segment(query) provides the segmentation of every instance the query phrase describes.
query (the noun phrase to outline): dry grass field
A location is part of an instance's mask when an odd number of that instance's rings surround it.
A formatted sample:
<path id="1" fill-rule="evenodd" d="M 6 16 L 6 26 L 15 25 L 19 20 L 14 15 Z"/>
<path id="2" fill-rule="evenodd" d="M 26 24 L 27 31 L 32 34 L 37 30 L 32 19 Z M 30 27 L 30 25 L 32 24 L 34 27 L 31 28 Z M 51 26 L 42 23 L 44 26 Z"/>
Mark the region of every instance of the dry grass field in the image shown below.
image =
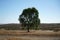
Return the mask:
<path id="1" fill-rule="evenodd" d="M 22 35 L 28 35 L 41 36 L 60 36 L 60 31 L 58 32 L 57 32 L 46 30 L 41 31 L 43 30 L 30 30 L 30 32 L 27 32 L 27 30 L 0 30 L 0 35 L 17 35 L 15 36 Z"/>
<path id="2" fill-rule="evenodd" d="M 28 32 L 25 30 L 0 30 L 0 40 L 47 40 L 49 39 L 44 38 L 47 37 L 59 37 L 60 39 L 60 30 L 59 32 L 55 32 L 47 30 L 42 30 L 44 31 L 40 30 L 30 30 L 30 32 Z M 50 40 L 52 39 L 50 38 L 49 38 Z M 44 36 L 45 36 L 45 37 L 41 37 Z M 58 40 L 60 40 L 59 38 Z M 33 38 L 34 39 L 32 39 L 32 38 Z"/>

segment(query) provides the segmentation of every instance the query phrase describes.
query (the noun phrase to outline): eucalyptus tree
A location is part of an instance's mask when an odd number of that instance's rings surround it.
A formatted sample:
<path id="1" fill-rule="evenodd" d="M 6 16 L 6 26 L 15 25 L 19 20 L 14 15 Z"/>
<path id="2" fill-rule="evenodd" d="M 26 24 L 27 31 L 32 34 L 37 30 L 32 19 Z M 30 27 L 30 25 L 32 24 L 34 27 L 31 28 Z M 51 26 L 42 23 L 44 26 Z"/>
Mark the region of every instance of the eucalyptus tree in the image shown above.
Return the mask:
<path id="1" fill-rule="evenodd" d="M 34 27 L 38 27 L 40 24 L 40 20 L 38 16 L 39 14 L 37 9 L 33 7 L 31 8 L 24 9 L 22 13 L 19 17 L 19 22 L 25 27 L 27 27 L 27 31 L 29 32 L 29 28 Z"/>

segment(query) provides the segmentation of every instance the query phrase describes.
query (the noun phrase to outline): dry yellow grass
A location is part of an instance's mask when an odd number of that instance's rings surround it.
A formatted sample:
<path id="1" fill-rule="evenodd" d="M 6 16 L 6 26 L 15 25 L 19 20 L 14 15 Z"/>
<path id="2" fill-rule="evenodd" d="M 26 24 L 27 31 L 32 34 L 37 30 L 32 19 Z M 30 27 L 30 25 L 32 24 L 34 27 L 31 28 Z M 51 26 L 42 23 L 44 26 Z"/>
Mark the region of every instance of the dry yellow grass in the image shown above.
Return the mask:
<path id="1" fill-rule="evenodd" d="M 12 37 L 10 38 L 5 38 L 8 40 L 29 40 L 31 39 L 21 38 Z"/>
<path id="2" fill-rule="evenodd" d="M 31 40 L 26 38 L 22 38 L 12 37 L 8 37 L 10 38 L 6 38 L 0 39 L 1 40 Z"/>
<path id="3" fill-rule="evenodd" d="M 8 35 L 8 37 L 0 38 L 0 40 L 41 40 L 41 39 L 44 40 L 48 40 L 45 38 L 43 39 L 43 37 L 39 38 L 36 36 L 59 36 L 60 38 L 60 31 L 58 32 L 49 31 L 43 30 L 45 31 L 39 30 L 30 30 L 30 32 L 28 32 L 25 30 L 0 30 L 0 35 L 5 35 L 3 36 Z M 13 36 L 9 36 L 9 35 L 13 35 Z M 14 35 L 15 35 L 16 36 L 14 36 Z M 28 36 L 27 37 L 27 35 L 28 35 Z M 23 37 L 24 36 L 26 37 Z M 51 39 L 51 38 L 50 37 L 50 39 Z"/>
<path id="4" fill-rule="evenodd" d="M 0 30 L 0 35 L 28 35 L 41 36 L 60 36 L 60 31 L 58 32 L 48 31 L 36 30 L 30 30 L 30 32 L 28 32 L 25 30 Z"/>

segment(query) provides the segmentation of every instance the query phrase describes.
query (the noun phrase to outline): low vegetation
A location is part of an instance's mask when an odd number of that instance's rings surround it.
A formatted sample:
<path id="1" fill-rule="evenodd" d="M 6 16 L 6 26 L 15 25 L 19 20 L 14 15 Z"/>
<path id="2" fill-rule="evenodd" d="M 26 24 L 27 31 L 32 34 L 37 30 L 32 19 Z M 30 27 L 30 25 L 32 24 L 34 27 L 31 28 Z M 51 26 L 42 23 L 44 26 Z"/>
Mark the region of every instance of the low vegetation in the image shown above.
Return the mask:
<path id="1" fill-rule="evenodd" d="M 40 25 L 37 30 L 39 29 L 40 30 L 53 30 L 55 32 L 60 31 L 60 23 L 55 23 L 51 24 L 40 24 Z M 4 30 L 2 29 L 9 30 L 26 30 L 25 26 L 23 29 L 21 25 L 22 24 L 2 24 L 4 25 L 0 25 L 0 29 Z M 29 29 L 33 29 L 36 30 L 35 26 L 34 28 L 33 27 Z"/>

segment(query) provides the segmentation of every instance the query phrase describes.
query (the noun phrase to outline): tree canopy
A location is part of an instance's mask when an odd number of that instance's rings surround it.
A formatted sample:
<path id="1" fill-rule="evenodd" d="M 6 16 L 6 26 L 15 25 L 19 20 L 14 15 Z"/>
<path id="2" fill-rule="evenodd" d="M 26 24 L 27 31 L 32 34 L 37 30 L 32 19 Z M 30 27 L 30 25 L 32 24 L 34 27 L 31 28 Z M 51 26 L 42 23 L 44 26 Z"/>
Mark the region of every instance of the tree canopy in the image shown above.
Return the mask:
<path id="1" fill-rule="evenodd" d="M 33 7 L 31 8 L 24 9 L 22 13 L 19 17 L 19 21 L 25 28 L 26 26 L 29 33 L 29 28 L 36 27 L 37 28 L 40 24 L 40 20 L 38 16 L 39 14 L 37 9 Z"/>

